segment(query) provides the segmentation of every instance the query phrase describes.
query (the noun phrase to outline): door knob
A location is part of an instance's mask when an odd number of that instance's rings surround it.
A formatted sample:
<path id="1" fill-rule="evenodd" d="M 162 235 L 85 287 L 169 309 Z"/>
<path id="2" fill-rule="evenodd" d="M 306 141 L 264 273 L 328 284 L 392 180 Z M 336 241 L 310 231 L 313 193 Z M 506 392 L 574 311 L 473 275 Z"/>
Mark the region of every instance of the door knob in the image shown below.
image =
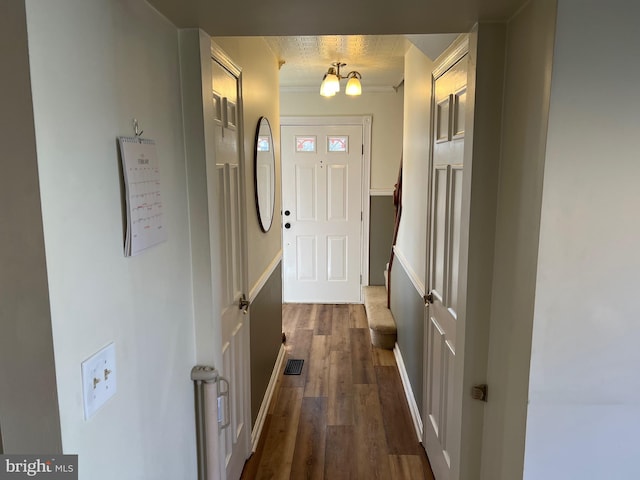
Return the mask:
<path id="1" fill-rule="evenodd" d="M 286 229 L 290 229 L 291 228 L 291 224 L 288 222 L 286 223 L 284 224 L 286 225 L 284 225 Z"/>

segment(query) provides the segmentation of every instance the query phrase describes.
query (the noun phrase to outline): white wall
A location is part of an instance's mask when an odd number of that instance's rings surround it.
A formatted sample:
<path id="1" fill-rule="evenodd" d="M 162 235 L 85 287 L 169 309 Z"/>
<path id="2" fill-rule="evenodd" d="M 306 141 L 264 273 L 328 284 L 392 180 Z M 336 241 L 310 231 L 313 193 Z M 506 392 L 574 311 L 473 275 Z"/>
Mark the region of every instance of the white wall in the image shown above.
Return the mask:
<path id="1" fill-rule="evenodd" d="M 177 39 L 177 29 L 146 4 L 135 0 L 84 2 L 79 0 L 39 1 L 27 1 L 27 17 L 38 158 L 63 447 L 65 453 L 79 453 L 80 479 L 149 478 L 165 479 L 196 478 L 193 388 L 188 376 L 195 359 L 190 262 L 190 249 Z M 116 136 L 132 134 L 131 119 L 137 117 L 147 137 L 157 140 L 168 241 L 135 258 L 123 257 L 123 213 Z M 111 341 L 116 343 L 118 392 L 90 421 L 83 421 L 80 362 Z"/>
<path id="2" fill-rule="evenodd" d="M 334 97 L 328 98 L 320 96 L 318 92 L 297 93 L 291 92 L 281 92 L 280 99 L 281 116 L 321 116 L 354 115 L 372 115 L 371 183 L 370 188 L 374 190 L 392 190 L 397 179 L 399 165 L 402 154 L 403 116 L 403 89 L 397 92 L 366 92 L 366 86 L 363 86 L 363 95 L 356 97 L 349 97 L 343 94 L 339 94 Z"/>
<path id="3" fill-rule="evenodd" d="M 640 209 L 640 163 L 637 156 L 640 149 L 640 97 L 637 90 L 640 80 L 637 32 L 640 5 L 623 0 L 601 1 L 559 0 L 542 207 L 529 392 L 525 461 L 525 479 L 605 478 L 630 479 L 640 478 L 637 435 L 640 422 L 640 348 L 640 327 L 637 294 L 640 265 Z"/>
<path id="4" fill-rule="evenodd" d="M 277 59 L 261 37 L 214 37 L 213 39 L 231 58 L 242 70 L 244 117 L 244 131 L 246 214 L 248 249 L 248 288 L 251 290 L 281 249 L 280 143 L 279 76 Z M 261 231 L 258 221 L 255 199 L 254 174 L 254 151 L 256 127 L 261 116 L 266 116 L 271 126 L 275 148 L 276 164 L 275 205 L 272 227 L 266 234 Z"/>
<path id="5" fill-rule="evenodd" d="M 422 290 L 421 294 L 424 294 L 426 257 L 427 186 L 429 157 L 430 133 L 431 72 L 434 63 L 412 44 L 405 57 L 404 127 L 403 144 L 403 206 L 401 222 L 396 245 L 400 253 L 407 261 L 412 272 L 407 272 L 414 280 L 421 284 Z"/>

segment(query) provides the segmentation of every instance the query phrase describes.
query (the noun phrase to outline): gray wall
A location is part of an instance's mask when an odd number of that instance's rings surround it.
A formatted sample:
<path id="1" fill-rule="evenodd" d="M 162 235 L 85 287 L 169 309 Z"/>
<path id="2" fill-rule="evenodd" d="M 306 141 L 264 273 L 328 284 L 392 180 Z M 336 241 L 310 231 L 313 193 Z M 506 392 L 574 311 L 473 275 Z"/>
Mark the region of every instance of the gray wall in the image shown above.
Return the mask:
<path id="1" fill-rule="evenodd" d="M 24 0 L 10 0 L 0 3 L 0 54 L 4 72 L 0 79 L 0 141 L 2 146 L 0 184 L 0 266 L 0 320 L 2 333 L 0 337 L 0 425 L 1 431 L 0 450 L 4 449 L 5 453 L 58 453 L 62 450 L 47 277 L 36 151 Z"/>
<path id="2" fill-rule="evenodd" d="M 423 344 L 424 322 L 424 300 L 413 284 L 402 265 L 396 256 L 391 273 L 391 310 L 396 322 L 398 334 L 397 342 L 400 349 L 416 402 L 422 413 L 423 381 Z"/>
<path id="3" fill-rule="evenodd" d="M 393 196 L 370 196 L 370 213 L 369 268 L 369 285 L 384 285 L 384 271 L 390 257 L 393 238 L 394 223 L 395 215 L 395 208 L 393 202 Z"/>
<path id="4" fill-rule="evenodd" d="M 252 425 L 254 425 L 261 405 L 277 358 L 281 343 L 282 323 L 282 275 L 281 262 L 276 268 L 251 304 L 250 325 L 250 351 L 251 358 L 250 362 L 251 382 L 251 407 Z"/>

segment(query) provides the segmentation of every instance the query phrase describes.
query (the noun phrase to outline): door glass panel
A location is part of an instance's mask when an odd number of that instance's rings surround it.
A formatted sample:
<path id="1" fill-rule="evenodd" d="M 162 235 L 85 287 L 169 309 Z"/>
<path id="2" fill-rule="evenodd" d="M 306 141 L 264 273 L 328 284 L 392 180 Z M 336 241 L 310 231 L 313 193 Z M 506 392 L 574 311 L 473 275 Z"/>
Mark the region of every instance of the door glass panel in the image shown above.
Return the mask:
<path id="1" fill-rule="evenodd" d="M 270 136 L 266 135 L 260 135 L 259 137 L 258 135 L 257 147 L 257 151 L 260 152 L 267 152 L 271 151 L 270 140 Z"/>
<path id="2" fill-rule="evenodd" d="M 327 151 L 332 153 L 337 152 L 348 152 L 348 136 L 327 136 Z"/>
<path id="3" fill-rule="evenodd" d="M 316 136 L 295 136 L 296 152 L 316 152 Z"/>

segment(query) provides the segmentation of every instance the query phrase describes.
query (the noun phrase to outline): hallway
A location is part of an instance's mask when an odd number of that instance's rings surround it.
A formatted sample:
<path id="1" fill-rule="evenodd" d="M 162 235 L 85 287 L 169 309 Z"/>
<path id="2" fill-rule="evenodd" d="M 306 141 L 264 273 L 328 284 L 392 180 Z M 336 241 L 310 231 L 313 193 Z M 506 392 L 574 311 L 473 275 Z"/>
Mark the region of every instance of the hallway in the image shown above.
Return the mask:
<path id="1" fill-rule="evenodd" d="M 283 304 L 283 330 L 287 336 L 285 361 L 291 358 L 304 359 L 302 374 L 298 376 L 280 376 L 257 450 L 245 466 L 242 479 L 299 479 L 303 478 L 332 479 L 434 479 L 422 445 L 418 443 L 393 352 L 372 347 L 363 305 L 311 305 Z"/>

